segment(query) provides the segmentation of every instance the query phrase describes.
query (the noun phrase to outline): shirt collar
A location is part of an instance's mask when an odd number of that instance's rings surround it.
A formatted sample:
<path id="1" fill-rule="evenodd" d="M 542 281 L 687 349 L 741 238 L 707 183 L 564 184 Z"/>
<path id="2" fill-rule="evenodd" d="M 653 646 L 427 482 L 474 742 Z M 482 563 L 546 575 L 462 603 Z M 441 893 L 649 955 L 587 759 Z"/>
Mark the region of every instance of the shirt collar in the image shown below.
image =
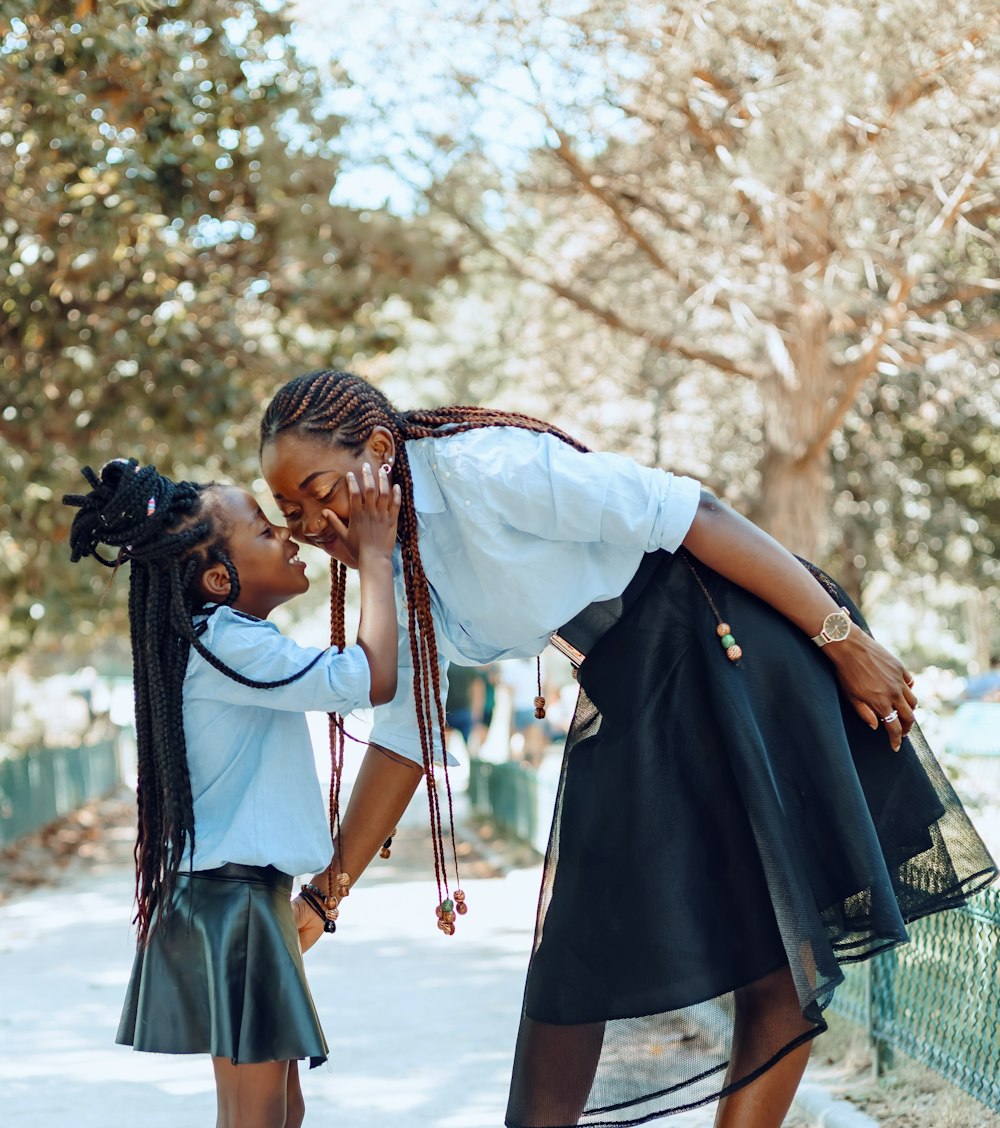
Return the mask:
<path id="1" fill-rule="evenodd" d="M 413 490 L 413 500 L 416 511 L 422 513 L 437 513 L 446 511 L 446 504 L 435 473 L 435 464 L 432 440 L 411 440 L 405 444 L 410 468 Z"/>

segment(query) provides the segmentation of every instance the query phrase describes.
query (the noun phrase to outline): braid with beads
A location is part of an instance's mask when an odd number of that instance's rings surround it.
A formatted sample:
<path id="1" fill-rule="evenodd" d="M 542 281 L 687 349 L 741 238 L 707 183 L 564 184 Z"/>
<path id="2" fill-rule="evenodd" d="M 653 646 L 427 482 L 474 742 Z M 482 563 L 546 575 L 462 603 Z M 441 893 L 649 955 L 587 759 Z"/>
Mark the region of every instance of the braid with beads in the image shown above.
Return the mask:
<path id="1" fill-rule="evenodd" d="M 286 430 L 324 438 L 358 456 L 376 426 L 384 427 L 392 436 L 395 447 L 394 474 L 403 495 L 397 533 L 401 546 L 413 671 L 416 714 L 425 775 L 439 900 L 439 928 L 454 932 L 448 881 L 438 790 L 435 781 L 434 749 L 440 749 L 444 771 L 455 879 L 459 883 L 452 796 L 444 744 L 445 719 L 441 697 L 437 647 L 432 616 L 429 587 L 420 555 L 412 479 L 405 444 L 407 440 L 450 435 L 487 427 L 503 426 L 550 434 L 580 451 L 589 449 L 553 425 L 526 415 L 472 406 L 454 406 L 398 412 L 385 395 L 364 380 L 349 373 L 327 370 L 299 376 L 282 386 L 268 405 L 261 423 L 261 448 Z M 344 588 L 335 578 L 332 588 L 331 622 L 339 622 L 342 639 Z M 342 718 L 331 717 L 331 738 L 339 730 L 342 756 Z M 331 786 L 331 829 L 338 816 L 333 782 Z M 338 752 L 332 743 L 334 774 L 338 773 Z"/>
<path id="2" fill-rule="evenodd" d="M 226 529 L 213 503 L 217 486 L 173 481 L 133 459 L 117 459 L 105 465 L 99 476 L 88 466 L 82 472 L 92 489 L 85 495 L 65 495 L 63 502 L 78 508 L 70 533 L 71 561 L 91 556 L 110 568 L 130 563 L 129 611 L 138 755 L 136 869 L 136 921 L 141 942 L 148 938 L 157 906 L 162 906 L 161 919 L 168 912 L 173 888 L 185 851 L 194 852 L 195 827 L 182 714 L 182 688 L 192 645 L 215 669 L 246 686 L 263 689 L 286 685 L 302 676 L 320 657 L 281 682 L 256 682 L 227 666 L 201 642 L 209 617 L 221 605 L 207 602 L 198 587 L 201 576 L 211 564 L 222 563 L 232 582 L 227 604 L 239 598 L 239 578 L 226 544 Z M 112 560 L 98 550 L 102 544 L 119 550 Z"/>

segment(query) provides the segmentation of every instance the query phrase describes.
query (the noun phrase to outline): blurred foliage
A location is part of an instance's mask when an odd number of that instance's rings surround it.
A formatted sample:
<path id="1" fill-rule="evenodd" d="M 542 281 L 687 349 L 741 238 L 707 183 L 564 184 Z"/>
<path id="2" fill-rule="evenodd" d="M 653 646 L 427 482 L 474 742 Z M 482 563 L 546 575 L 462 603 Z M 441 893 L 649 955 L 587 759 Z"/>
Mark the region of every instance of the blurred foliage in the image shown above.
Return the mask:
<path id="1" fill-rule="evenodd" d="M 406 316 L 423 315 L 433 285 L 454 269 L 430 225 L 330 204 L 343 121 L 324 108 L 325 90 L 346 78 L 305 65 L 286 36 L 290 26 L 279 5 L 220 0 L 130 4 L 82 0 L 74 4 L 6 2 L 0 15 L 0 485 L 0 658 L 22 652 L 32 639 L 44 650 L 91 639 L 108 625 L 121 625 L 123 590 L 98 607 L 107 574 L 91 565 L 69 566 L 66 539 L 71 512 L 60 506 L 61 495 L 81 487 L 80 466 L 125 454 L 156 463 L 164 472 L 204 479 L 229 475 L 246 483 L 256 476 L 255 428 L 263 405 L 281 381 L 308 367 L 349 363 L 357 354 L 394 347 L 402 322 L 378 313 L 391 295 Z"/>

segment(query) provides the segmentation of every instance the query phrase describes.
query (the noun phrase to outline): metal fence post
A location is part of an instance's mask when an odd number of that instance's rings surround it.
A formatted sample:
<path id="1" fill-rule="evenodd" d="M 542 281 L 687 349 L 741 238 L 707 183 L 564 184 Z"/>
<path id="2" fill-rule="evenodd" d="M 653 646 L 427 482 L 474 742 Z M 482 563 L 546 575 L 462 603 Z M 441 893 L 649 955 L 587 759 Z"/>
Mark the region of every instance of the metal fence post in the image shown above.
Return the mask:
<path id="1" fill-rule="evenodd" d="M 894 1054 L 892 1042 L 892 1030 L 896 1016 L 895 982 L 896 974 L 896 951 L 887 951 L 866 961 L 867 977 L 867 1025 L 872 1054 L 872 1070 L 875 1080 L 894 1066 Z"/>

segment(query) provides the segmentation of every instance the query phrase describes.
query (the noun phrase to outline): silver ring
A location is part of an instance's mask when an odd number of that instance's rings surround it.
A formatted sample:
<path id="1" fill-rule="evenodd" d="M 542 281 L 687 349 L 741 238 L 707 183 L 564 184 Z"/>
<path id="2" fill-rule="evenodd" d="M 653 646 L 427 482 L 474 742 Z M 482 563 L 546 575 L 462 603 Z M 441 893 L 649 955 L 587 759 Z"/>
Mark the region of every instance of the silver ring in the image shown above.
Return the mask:
<path id="1" fill-rule="evenodd" d="M 893 709 L 889 714 L 882 718 L 883 723 L 888 724 L 893 722 L 898 719 L 898 710 Z"/>

